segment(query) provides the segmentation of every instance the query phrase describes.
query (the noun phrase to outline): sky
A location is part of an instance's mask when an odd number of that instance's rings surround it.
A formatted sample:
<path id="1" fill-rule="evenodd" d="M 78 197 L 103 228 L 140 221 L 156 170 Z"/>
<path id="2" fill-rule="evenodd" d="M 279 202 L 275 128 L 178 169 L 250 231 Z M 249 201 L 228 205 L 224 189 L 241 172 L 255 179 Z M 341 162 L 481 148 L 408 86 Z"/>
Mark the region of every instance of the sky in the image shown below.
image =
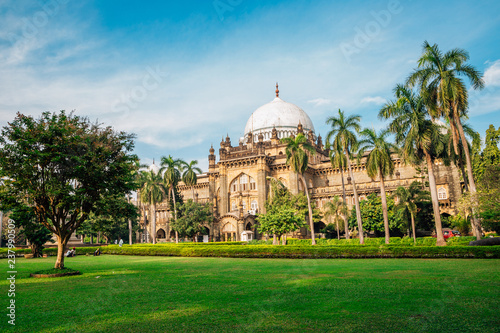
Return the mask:
<path id="1" fill-rule="evenodd" d="M 279 82 L 280 98 L 297 105 L 308 113 L 318 133 L 325 137 L 329 129 L 324 121 L 341 109 L 348 115 L 355 114 L 362 116 L 361 125 L 379 130 L 387 125 L 376 117 L 383 104 L 393 99 L 393 89 L 415 69 L 425 40 L 445 51 L 460 47 L 470 53 L 469 63 L 484 73 L 485 87 L 482 91 L 470 91 L 469 124 L 483 136 L 489 124 L 500 127 L 500 2 L 496 1 L 286 1 L 214 0 L 199 1 L 53 0 L 0 0 L 0 126 L 5 126 L 19 112 L 37 117 L 44 111 L 73 110 L 77 114 L 136 135 L 135 153 L 147 164 L 168 155 L 188 161 L 197 160 L 204 171 L 208 168 L 208 155 L 211 144 L 218 150 L 221 138 L 229 135 L 233 145 L 237 145 L 251 112 L 275 98 L 275 83 Z"/>

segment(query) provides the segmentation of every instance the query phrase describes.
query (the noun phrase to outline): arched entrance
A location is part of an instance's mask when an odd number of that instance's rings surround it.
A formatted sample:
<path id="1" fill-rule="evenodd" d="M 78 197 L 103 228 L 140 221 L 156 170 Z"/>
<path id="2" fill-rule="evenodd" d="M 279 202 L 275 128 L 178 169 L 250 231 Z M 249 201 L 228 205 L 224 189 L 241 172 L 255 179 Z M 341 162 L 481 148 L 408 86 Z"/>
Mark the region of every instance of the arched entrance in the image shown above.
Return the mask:
<path id="1" fill-rule="evenodd" d="M 324 223 L 321 221 L 317 222 L 315 222 L 314 225 L 314 230 L 315 234 L 318 234 L 322 232 L 320 230 L 324 229 L 326 227 L 325 223 Z"/>
<path id="2" fill-rule="evenodd" d="M 250 231 L 252 231 L 253 227 L 252 223 L 251 222 L 247 222 L 246 227 L 245 225 L 245 230 Z"/>
<path id="3" fill-rule="evenodd" d="M 237 230 L 236 225 L 230 222 L 226 222 L 223 227 L 221 231 L 222 239 L 224 241 L 236 241 L 237 237 Z"/>
<path id="4" fill-rule="evenodd" d="M 166 238 L 166 234 L 164 230 L 160 228 L 157 232 L 157 239 L 164 239 Z"/>

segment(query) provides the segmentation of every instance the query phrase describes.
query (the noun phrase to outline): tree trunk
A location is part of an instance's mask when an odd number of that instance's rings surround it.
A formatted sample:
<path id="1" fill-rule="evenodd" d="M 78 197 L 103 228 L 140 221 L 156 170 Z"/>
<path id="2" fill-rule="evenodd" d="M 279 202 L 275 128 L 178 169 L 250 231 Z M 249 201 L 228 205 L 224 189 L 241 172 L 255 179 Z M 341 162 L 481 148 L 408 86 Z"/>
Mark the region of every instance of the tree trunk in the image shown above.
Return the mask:
<path id="1" fill-rule="evenodd" d="M 346 195 L 345 187 L 343 170 L 341 166 L 340 170 L 341 172 L 342 185 L 343 195 L 343 200 L 346 206 L 347 206 Z M 345 235 L 346 239 L 350 239 L 349 228 L 348 223 L 347 214 L 343 214 L 344 221 L 345 227 Z"/>
<path id="2" fill-rule="evenodd" d="M 305 193 L 307 198 L 308 206 L 309 219 L 309 223 L 311 230 L 311 235 L 312 245 L 316 245 L 315 237 L 313 220 L 312 213 L 312 209 L 310 201 L 310 197 L 308 191 L 307 185 L 304 178 L 302 174 L 299 174 L 300 179 L 301 179 L 304 186 Z"/>
<path id="3" fill-rule="evenodd" d="M 381 194 L 382 209 L 383 213 L 384 224 L 385 240 L 385 244 L 389 244 L 390 240 L 389 227 L 387 207 L 387 203 L 386 196 L 384 179 L 381 170 L 379 169 L 380 184 Z"/>
<path id="4" fill-rule="evenodd" d="M 462 147 L 463 147 L 466 159 L 467 170 L 470 192 L 473 198 L 475 198 L 476 188 L 475 182 L 473 176 L 472 166 L 470 156 L 470 154 L 466 138 L 465 139 L 465 134 L 458 115 L 458 112 L 454 112 L 454 116 L 456 124 L 458 128 L 462 142 Z M 474 228 L 476 232 L 476 236 L 477 240 L 481 240 L 481 228 L 480 223 L 476 216 L 474 211 L 473 213 L 472 218 L 473 223 L 472 228 Z"/>
<path id="5" fill-rule="evenodd" d="M 34 258 L 36 258 L 41 257 L 42 253 L 42 246 L 39 245 L 34 243 L 31 243 L 30 245 L 31 253 L 32 253 Z"/>
<path id="6" fill-rule="evenodd" d="M 347 151 L 345 151 L 348 167 L 350 174 L 352 183 L 355 202 L 356 213 L 360 243 L 360 244 L 364 244 L 364 238 L 360 208 L 358 196 L 354 178 L 352 170 L 352 168 L 349 156 Z"/>
<path id="7" fill-rule="evenodd" d="M 175 193 L 173 185 L 171 189 L 173 201 L 174 207 L 174 221 L 177 222 L 176 202 L 175 197 Z M 179 241 L 178 233 L 179 232 L 175 231 L 176 243 L 177 245 Z"/>
<path id="8" fill-rule="evenodd" d="M 192 188 L 192 199 L 194 203 L 195 201 L 195 199 L 194 186 L 190 187 Z"/>
<path id="9" fill-rule="evenodd" d="M 469 188 L 468 187 L 468 179 L 464 166 L 461 156 L 459 158 L 459 167 L 461 171 L 462 176 L 464 180 L 464 188 L 465 192 L 468 192 Z M 463 191 L 462 192 L 463 194 Z"/>
<path id="10" fill-rule="evenodd" d="M 3 220 L 3 211 L 0 211 L 0 249 L 2 246 L 2 236 Z"/>
<path id="11" fill-rule="evenodd" d="M 58 250 L 57 251 L 57 257 L 54 268 L 59 269 L 64 269 L 64 252 L 66 248 L 68 240 L 69 240 L 71 234 L 62 237 L 58 235 L 56 235 L 57 239 Z"/>
<path id="12" fill-rule="evenodd" d="M 336 219 L 336 225 L 337 235 L 337 239 L 340 240 L 339 227 L 338 219 Z"/>
<path id="13" fill-rule="evenodd" d="M 156 244 L 156 209 L 155 204 L 151 204 L 151 210 L 150 208 L 151 214 L 151 228 L 152 244 Z"/>
<path id="14" fill-rule="evenodd" d="M 436 229 L 436 234 L 437 240 L 436 242 L 437 246 L 445 246 L 446 244 L 443 236 L 441 220 L 440 215 L 438 198 L 435 179 L 433 169 L 433 163 L 430 155 L 427 153 L 425 153 L 428 170 L 429 180 L 429 184 L 431 195 L 432 202 L 435 221 Z"/>
<path id="15" fill-rule="evenodd" d="M 132 223 L 131 219 L 128 219 L 129 236 L 129 245 L 132 245 Z M 130 202 L 130 196 L 127 195 L 127 198 L 129 204 Z"/>
<path id="16" fill-rule="evenodd" d="M 277 238 L 276 234 L 273 234 L 273 245 L 277 245 L 278 244 L 277 239 Z"/>
<path id="17" fill-rule="evenodd" d="M 413 213 L 410 213 L 411 218 L 412 230 L 414 242 L 414 245 L 416 245 L 416 239 L 415 222 Z"/>

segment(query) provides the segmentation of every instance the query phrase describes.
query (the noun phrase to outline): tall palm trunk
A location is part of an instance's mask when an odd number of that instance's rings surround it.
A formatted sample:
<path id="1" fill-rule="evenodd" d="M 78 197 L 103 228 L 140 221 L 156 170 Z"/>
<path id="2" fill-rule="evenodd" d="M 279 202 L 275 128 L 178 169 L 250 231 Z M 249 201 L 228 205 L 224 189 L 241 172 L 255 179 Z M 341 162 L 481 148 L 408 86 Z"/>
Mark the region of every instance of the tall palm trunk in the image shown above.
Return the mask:
<path id="1" fill-rule="evenodd" d="M 174 221 L 177 222 L 177 218 L 176 203 L 174 187 L 172 185 L 171 190 L 173 200 L 174 208 Z M 178 233 L 179 232 L 175 231 L 176 242 L 177 244 L 179 240 Z"/>
<path id="2" fill-rule="evenodd" d="M 194 203 L 195 201 L 195 199 L 194 186 L 191 186 L 192 192 L 192 199 Z"/>
<path id="3" fill-rule="evenodd" d="M 462 126 L 457 112 L 454 112 L 455 121 L 459 131 L 466 159 L 467 171 L 469 186 L 471 195 L 475 198 L 476 188 L 475 182 L 473 176 L 470 154 L 464 131 Z M 474 228 L 477 240 L 481 240 L 481 229 L 479 221 L 474 213 L 472 217 L 473 224 L 472 228 Z"/>
<path id="4" fill-rule="evenodd" d="M 412 212 L 410 212 L 412 228 L 413 239 L 414 241 L 414 245 L 416 245 L 416 236 L 415 225 L 415 221 L 414 216 Z"/>
<path id="5" fill-rule="evenodd" d="M 425 153 L 428 171 L 429 179 L 429 183 L 433 208 L 434 215 L 436 228 L 437 246 L 442 246 L 446 245 L 446 243 L 443 236 L 441 220 L 440 215 L 438 198 L 435 178 L 433 170 L 433 163 L 431 157 L 428 153 Z"/>
<path id="6" fill-rule="evenodd" d="M 309 223 L 311 230 L 311 235 L 312 245 L 316 245 L 314 229 L 313 221 L 312 216 L 312 209 L 310 201 L 310 199 L 307 186 L 304 178 L 302 174 L 299 174 L 299 177 L 302 182 L 304 186 L 305 193 L 307 198 L 308 206 L 309 219 Z"/>
<path id="7" fill-rule="evenodd" d="M 387 244 L 389 244 L 390 240 L 389 227 L 387 207 L 386 193 L 385 188 L 384 178 L 382 174 L 381 168 L 379 168 L 380 185 L 381 193 L 381 197 L 383 216 L 384 222 L 385 242 Z"/>
<path id="8" fill-rule="evenodd" d="M 128 220 L 129 237 L 129 245 L 132 245 L 132 222 L 130 218 Z M 127 195 L 127 198 L 129 204 L 130 202 L 130 196 Z"/>
<path id="9" fill-rule="evenodd" d="M 337 236 L 338 240 L 340 240 L 339 229 L 339 225 L 338 218 L 336 218 L 336 226 Z"/>
<path id="10" fill-rule="evenodd" d="M 360 243 L 360 244 L 364 244 L 364 237 L 363 230 L 362 221 L 358 196 L 355 182 L 351 164 L 349 156 L 347 151 L 345 151 L 348 167 L 349 170 L 352 183 L 355 202 L 356 216 L 357 220 Z"/>
<path id="11" fill-rule="evenodd" d="M 345 235 L 346 239 L 350 239 L 348 222 L 347 215 L 346 213 L 343 213 L 343 217 L 345 226 Z M 340 168 L 341 174 L 342 183 L 343 197 L 343 201 L 347 206 L 346 195 L 344 179 L 343 169 L 342 167 Z"/>
<path id="12" fill-rule="evenodd" d="M 156 244 L 156 209 L 155 204 L 151 204 L 150 208 L 151 216 L 151 233 L 150 231 L 152 238 L 152 244 Z"/>

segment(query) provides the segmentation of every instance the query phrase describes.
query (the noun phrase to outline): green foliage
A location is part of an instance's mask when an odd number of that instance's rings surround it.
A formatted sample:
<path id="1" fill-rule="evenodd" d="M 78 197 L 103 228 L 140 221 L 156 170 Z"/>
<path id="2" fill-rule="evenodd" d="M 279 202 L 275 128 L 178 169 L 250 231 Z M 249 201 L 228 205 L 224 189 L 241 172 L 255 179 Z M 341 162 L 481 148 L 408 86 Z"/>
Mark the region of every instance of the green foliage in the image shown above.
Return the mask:
<path id="1" fill-rule="evenodd" d="M 443 224 L 446 223 L 450 226 L 450 228 L 458 230 L 461 234 L 461 235 L 465 236 L 468 235 L 471 230 L 471 224 L 469 221 L 458 214 L 459 215 L 452 216 L 446 217 L 448 218 L 443 218 Z"/>
<path id="2" fill-rule="evenodd" d="M 19 203 L 32 207 L 37 217 L 36 222 L 42 224 L 61 239 L 61 246 L 64 246 L 71 235 L 87 218 L 90 213 L 97 211 L 103 198 L 126 194 L 134 189 L 134 173 L 137 157 L 131 154 L 133 147 L 133 136 L 122 132 L 116 132 L 110 127 L 103 127 L 84 118 L 62 111 L 58 113 L 44 112 L 38 119 L 18 113 L 15 119 L 2 129 L 0 157 L 1 176 L 10 180 L 6 191 L 1 194 L 13 198 Z M 56 261 L 56 268 L 64 268 L 64 256 Z"/>
<path id="3" fill-rule="evenodd" d="M 159 256 L 204 257 L 264 258 L 500 258 L 500 246 L 448 246 L 444 247 L 430 246 L 410 246 L 388 245 L 377 246 L 369 245 L 335 245 L 313 246 L 309 245 L 289 245 L 283 246 L 261 245 L 229 245 L 225 246 L 164 244 L 158 245 L 136 246 L 136 245 L 120 247 L 116 245 L 112 245 L 101 248 L 103 254 L 134 255 Z"/>
<path id="4" fill-rule="evenodd" d="M 490 166 L 486 168 L 483 180 L 479 186 L 478 197 L 479 215 L 483 220 L 482 224 L 485 230 L 494 231 L 498 234 L 500 234 L 500 165 L 495 166 Z"/>
<path id="5" fill-rule="evenodd" d="M 281 206 L 282 207 L 275 206 L 271 206 L 266 212 L 266 214 L 260 214 L 257 218 L 259 224 L 258 228 L 259 232 L 278 236 L 279 239 L 284 234 L 295 231 L 299 229 L 305 225 L 305 222 L 303 216 L 299 215 L 295 209 L 291 207 Z"/>
<path id="6" fill-rule="evenodd" d="M 15 221 L 16 227 L 20 228 L 19 237 L 24 235 L 29 242 L 31 251 L 34 257 L 40 257 L 44 247 L 43 245 L 49 241 L 53 243 L 52 234 L 44 225 L 37 223 L 35 214 L 32 208 L 24 205 L 15 205 L 15 207 L 8 207 L 12 210 L 9 218 Z M 2 207 L 2 210 L 7 210 L 6 207 Z"/>
<path id="7" fill-rule="evenodd" d="M 77 230 L 79 234 L 89 234 L 96 235 L 98 231 L 103 236 L 109 240 L 118 239 L 123 239 L 128 238 L 129 231 L 128 222 L 130 219 L 132 222 L 132 230 L 135 231 L 139 228 L 137 221 L 139 214 L 137 207 L 128 201 L 124 196 L 119 195 L 112 197 L 106 197 L 101 200 L 99 205 L 99 209 L 89 214 L 89 218 L 83 223 L 81 227 Z"/>
<path id="8" fill-rule="evenodd" d="M 273 178 L 269 178 L 271 186 L 271 190 L 269 194 L 269 199 L 265 202 L 266 214 L 259 214 L 256 219 L 259 223 L 259 231 L 271 235 L 277 235 L 279 239 L 283 234 L 295 231 L 307 225 L 306 218 L 308 215 L 308 206 L 307 197 L 302 193 L 293 196 L 290 191 L 280 182 Z M 321 217 L 320 211 L 316 207 L 314 203 L 310 203 L 314 222 L 320 221 Z"/>
<path id="9" fill-rule="evenodd" d="M 360 208 L 363 221 L 363 227 L 369 231 L 374 231 L 376 235 L 381 235 L 384 231 L 383 214 L 382 209 L 381 198 L 374 193 L 372 193 L 367 198 L 367 199 L 360 202 Z M 387 196 L 388 213 L 389 227 L 392 232 L 403 232 L 407 227 L 406 221 L 399 215 L 394 213 L 394 200 Z M 353 209 L 349 218 L 349 224 L 351 228 L 355 227 L 357 224 L 355 213 Z"/>
<path id="10" fill-rule="evenodd" d="M 210 204 L 203 204 L 197 203 L 190 199 L 185 203 L 178 206 L 179 214 L 179 218 L 171 222 L 171 229 L 178 232 L 181 237 L 187 237 L 192 238 L 199 234 L 204 234 L 205 230 L 205 226 L 211 226 L 214 220 Z"/>

